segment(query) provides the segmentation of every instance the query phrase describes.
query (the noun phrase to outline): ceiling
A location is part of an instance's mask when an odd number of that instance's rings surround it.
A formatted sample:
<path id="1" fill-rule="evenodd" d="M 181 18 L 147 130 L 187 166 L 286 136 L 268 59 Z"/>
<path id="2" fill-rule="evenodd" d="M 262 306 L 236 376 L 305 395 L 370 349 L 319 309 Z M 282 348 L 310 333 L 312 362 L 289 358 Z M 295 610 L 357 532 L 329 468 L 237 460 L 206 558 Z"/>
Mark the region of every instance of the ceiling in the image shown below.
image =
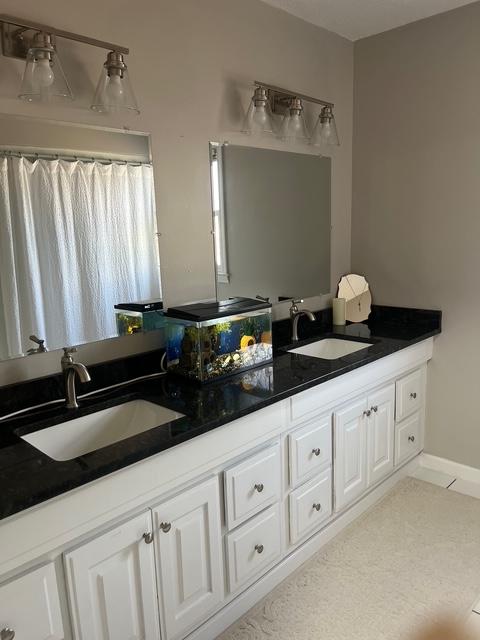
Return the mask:
<path id="1" fill-rule="evenodd" d="M 379 33 L 424 18 L 469 4 L 473 0 L 262 0 L 268 4 L 276 7 L 316 25 L 337 33 L 351 40 L 355 40 Z"/>

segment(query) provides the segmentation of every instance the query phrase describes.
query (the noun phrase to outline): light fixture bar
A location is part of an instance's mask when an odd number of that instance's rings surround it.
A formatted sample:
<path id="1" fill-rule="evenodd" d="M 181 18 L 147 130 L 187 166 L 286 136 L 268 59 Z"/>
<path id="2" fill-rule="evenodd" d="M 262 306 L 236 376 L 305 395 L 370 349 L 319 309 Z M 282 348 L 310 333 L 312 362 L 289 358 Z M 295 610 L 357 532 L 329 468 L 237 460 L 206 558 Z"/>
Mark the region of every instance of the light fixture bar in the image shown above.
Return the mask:
<path id="1" fill-rule="evenodd" d="M 332 108 L 334 107 L 334 103 L 302 94 L 290 91 L 290 90 L 279 87 L 258 81 L 254 81 L 254 84 L 258 87 L 266 88 L 272 95 L 270 97 L 272 105 L 272 111 L 276 112 L 280 111 L 275 107 L 282 105 L 284 109 L 292 98 L 296 98 L 313 103 Z"/>
<path id="2" fill-rule="evenodd" d="M 57 28 L 3 14 L 0 14 L 0 21 L 2 24 L 2 49 L 5 56 L 12 57 L 25 58 L 29 47 L 27 31 L 41 32 L 52 34 L 58 37 L 90 45 L 111 51 L 115 51 L 122 54 L 129 54 L 128 48 L 115 44 L 74 33 L 58 29 Z"/>

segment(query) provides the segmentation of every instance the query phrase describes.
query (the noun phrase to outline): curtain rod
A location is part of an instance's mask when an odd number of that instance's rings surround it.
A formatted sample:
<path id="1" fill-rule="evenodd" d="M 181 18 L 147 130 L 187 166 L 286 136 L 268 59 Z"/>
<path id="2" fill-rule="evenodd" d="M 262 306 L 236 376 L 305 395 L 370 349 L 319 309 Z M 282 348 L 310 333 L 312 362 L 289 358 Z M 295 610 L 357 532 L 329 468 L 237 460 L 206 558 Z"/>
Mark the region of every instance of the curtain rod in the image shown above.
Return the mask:
<path id="1" fill-rule="evenodd" d="M 16 150 L 0 149 L 0 156 L 9 157 L 22 157 L 28 159 L 39 160 L 37 159 L 54 160 L 64 160 L 70 162 L 81 161 L 91 163 L 98 162 L 102 164 L 121 164 L 137 166 L 152 166 L 152 162 L 144 162 L 140 161 L 111 158 L 103 158 L 91 156 L 73 155 L 55 154 L 31 152 L 23 152 Z"/>

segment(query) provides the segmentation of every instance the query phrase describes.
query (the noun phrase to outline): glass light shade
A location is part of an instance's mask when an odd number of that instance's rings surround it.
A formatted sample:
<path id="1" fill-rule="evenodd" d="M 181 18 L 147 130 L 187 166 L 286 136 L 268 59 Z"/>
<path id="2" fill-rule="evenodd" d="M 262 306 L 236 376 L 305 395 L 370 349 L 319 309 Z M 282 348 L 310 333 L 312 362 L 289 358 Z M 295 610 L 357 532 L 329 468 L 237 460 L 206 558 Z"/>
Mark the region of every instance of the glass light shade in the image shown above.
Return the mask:
<path id="1" fill-rule="evenodd" d="M 51 45 L 46 47 L 34 47 L 30 48 L 27 54 L 26 64 L 20 89 L 19 98 L 28 101 L 48 102 L 54 99 L 73 99 L 73 95 L 69 86 L 57 52 Z"/>
<path id="2" fill-rule="evenodd" d="M 339 146 L 339 139 L 335 119 L 331 107 L 323 107 L 312 135 L 311 144 L 318 146 L 328 145 L 333 146 Z"/>
<path id="3" fill-rule="evenodd" d="M 115 112 L 130 111 L 137 114 L 140 113 L 132 87 L 129 78 L 127 67 L 123 60 L 123 56 L 115 52 L 109 52 L 106 63 L 103 66 L 97 86 L 92 104 L 91 109 L 98 112 Z"/>
<path id="4" fill-rule="evenodd" d="M 291 101 L 290 106 L 283 117 L 280 130 L 280 137 L 284 140 L 294 142 L 307 142 L 310 137 L 303 113 L 303 106 L 301 100 L 296 98 Z"/>
<path id="5" fill-rule="evenodd" d="M 274 132 L 273 118 L 266 90 L 261 87 L 257 87 L 251 100 L 244 122 L 242 129 L 243 133 L 254 135 L 271 134 Z"/>

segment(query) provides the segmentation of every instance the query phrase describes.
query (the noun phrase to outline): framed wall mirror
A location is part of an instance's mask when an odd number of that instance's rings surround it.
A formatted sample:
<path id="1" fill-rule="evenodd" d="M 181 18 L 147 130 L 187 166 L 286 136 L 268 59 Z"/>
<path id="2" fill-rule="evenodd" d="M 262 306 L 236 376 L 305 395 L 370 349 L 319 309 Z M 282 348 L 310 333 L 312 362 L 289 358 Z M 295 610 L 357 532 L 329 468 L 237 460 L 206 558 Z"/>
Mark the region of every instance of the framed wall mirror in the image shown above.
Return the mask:
<path id="1" fill-rule="evenodd" d="M 121 315 L 114 306 L 149 301 L 156 310 L 160 307 L 161 294 L 157 224 L 149 134 L 0 115 L 0 309 L 0 360 L 116 337 L 133 331 L 131 323 L 121 323 Z M 32 341 L 32 337 L 43 341 L 40 345 Z"/>
<path id="2" fill-rule="evenodd" d="M 331 159 L 317 155 L 217 143 L 211 142 L 210 149 L 211 183 L 216 272 L 217 298 L 221 300 L 236 296 L 268 298 L 273 304 L 289 299 L 315 296 L 330 292 L 331 192 Z"/>

